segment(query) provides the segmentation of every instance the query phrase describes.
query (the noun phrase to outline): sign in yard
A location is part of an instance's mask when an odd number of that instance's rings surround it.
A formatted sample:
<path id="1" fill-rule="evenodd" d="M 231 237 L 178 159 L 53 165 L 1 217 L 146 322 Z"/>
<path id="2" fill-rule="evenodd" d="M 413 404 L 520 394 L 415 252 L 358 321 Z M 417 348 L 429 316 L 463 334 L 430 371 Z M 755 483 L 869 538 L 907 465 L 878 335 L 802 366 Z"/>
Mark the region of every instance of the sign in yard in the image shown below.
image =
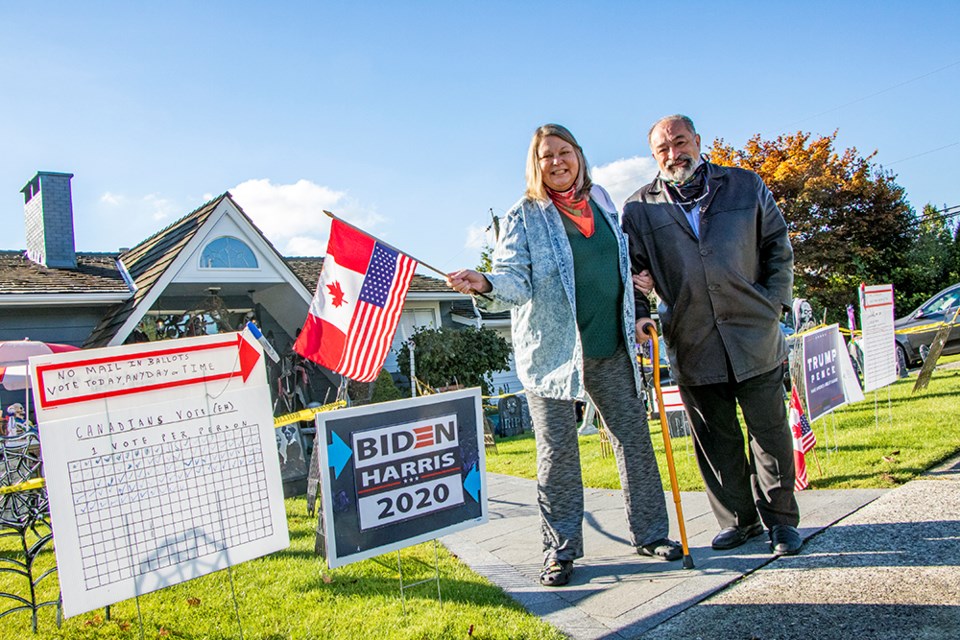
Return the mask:
<path id="1" fill-rule="evenodd" d="M 487 521 L 482 413 L 479 389 L 471 389 L 318 414 L 316 446 L 319 450 L 327 563 L 333 568 L 416 544 Z"/>
<path id="2" fill-rule="evenodd" d="M 671 437 L 681 437 L 690 435 L 690 428 L 687 420 L 685 408 L 681 399 L 679 387 L 675 385 L 662 387 L 661 391 L 663 399 L 664 408 L 669 428 L 669 433 Z"/>
<path id="3" fill-rule="evenodd" d="M 862 335 L 861 347 L 863 356 L 864 391 L 868 392 L 890 384 L 897 380 L 896 343 L 894 325 L 894 301 L 892 285 L 881 285 L 871 286 L 861 285 L 859 292 Z"/>
<path id="4" fill-rule="evenodd" d="M 915 383 L 912 393 L 925 389 L 928 385 L 945 344 L 960 315 L 960 307 L 955 307 L 948 309 L 944 316 L 945 324 L 939 328 L 932 341 L 927 355 L 923 360 L 923 365 Z"/>
<path id="5" fill-rule="evenodd" d="M 74 352 L 31 358 L 30 367 L 39 426 L 64 613 L 71 616 L 184 581 L 288 547 L 289 543 L 270 399 L 260 344 L 245 332 Z"/>
<path id="6" fill-rule="evenodd" d="M 838 325 L 835 324 L 803 335 L 803 369 L 808 415 L 811 422 L 840 406 L 852 402 L 863 400 L 864 396 L 855 374 L 843 340 L 838 329 Z"/>

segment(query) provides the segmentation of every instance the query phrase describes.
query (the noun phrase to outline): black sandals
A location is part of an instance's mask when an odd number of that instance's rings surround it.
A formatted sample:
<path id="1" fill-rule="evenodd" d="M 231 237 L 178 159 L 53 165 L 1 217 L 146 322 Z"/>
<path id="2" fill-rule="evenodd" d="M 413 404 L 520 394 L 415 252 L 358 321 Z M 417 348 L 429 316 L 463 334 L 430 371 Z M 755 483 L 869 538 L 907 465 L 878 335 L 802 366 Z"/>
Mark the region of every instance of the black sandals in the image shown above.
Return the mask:
<path id="1" fill-rule="evenodd" d="M 671 561 L 680 560 L 683 556 L 682 546 L 677 542 L 664 538 L 645 545 L 637 547 L 637 550 L 640 555 L 658 558 L 667 561 Z"/>
<path id="2" fill-rule="evenodd" d="M 554 560 L 550 560 L 546 562 L 540 575 L 540 581 L 543 586 L 554 587 L 564 586 L 569 583 L 573 570 L 573 561 Z"/>

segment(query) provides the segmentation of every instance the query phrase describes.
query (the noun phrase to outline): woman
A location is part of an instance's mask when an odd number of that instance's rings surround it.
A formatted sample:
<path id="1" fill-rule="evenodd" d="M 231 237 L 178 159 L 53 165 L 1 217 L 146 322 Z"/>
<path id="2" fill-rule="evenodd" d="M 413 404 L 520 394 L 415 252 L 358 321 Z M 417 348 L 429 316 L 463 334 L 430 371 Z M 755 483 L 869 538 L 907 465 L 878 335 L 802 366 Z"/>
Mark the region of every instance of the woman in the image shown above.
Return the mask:
<path id="1" fill-rule="evenodd" d="M 668 521 L 662 486 L 648 431 L 645 408 L 639 397 L 640 381 L 635 359 L 633 295 L 623 296 L 631 285 L 627 249 L 610 196 L 600 187 L 592 185 L 582 149 L 568 130 L 552 123 L 536 129 L 527 157 L 525 195 L 505 216 L 489 275 L 465 269 L 448 275 L 447 285 L 458 291 L 474 295 L 477 306 L 492 311 L 511 309 L 515 363 L 528 400 L 537 444 L 539 501 L 545 560 L 540 579 L 544 586 L 559 586 L 569 583 L 574 560 L 583 556 L 583 494 L 574 404 L 589 394 L 606 423 L 617 462 L 632 542 L 640 554 L 672 561 L 683 557 L 680 544 L 667 539 Z"/>

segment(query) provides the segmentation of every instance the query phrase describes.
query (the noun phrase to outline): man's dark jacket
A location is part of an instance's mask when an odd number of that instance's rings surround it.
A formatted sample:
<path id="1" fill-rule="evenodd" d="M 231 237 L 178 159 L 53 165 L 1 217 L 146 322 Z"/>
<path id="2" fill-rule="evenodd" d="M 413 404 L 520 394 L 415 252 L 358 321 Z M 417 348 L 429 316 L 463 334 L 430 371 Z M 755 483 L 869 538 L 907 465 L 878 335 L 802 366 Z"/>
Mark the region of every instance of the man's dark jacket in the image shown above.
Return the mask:
<path id="1" fill-rule="evenodd" d="M 786 359 L 786 346 L 778 323 L 783 309 L 791 307 L 793 279 L 793 254 L 785 221 L 771 193 L 757 174 L 743 169 L 707 164 L 707 196 L 701 201 L 699 241 L 680 207 L 673 204 L 660 177 L 633 194 L 624 205 L 622 226 L 629 239 L 632 271 L 650 270 L 661 302 L 659 309 L 662 330 L 677 383 L 690 386 L 727 382 L 727 357 L 738 382 L 772 370 Z M 649 299 L 636 291 L 636 318 L 650 317 Z"/>

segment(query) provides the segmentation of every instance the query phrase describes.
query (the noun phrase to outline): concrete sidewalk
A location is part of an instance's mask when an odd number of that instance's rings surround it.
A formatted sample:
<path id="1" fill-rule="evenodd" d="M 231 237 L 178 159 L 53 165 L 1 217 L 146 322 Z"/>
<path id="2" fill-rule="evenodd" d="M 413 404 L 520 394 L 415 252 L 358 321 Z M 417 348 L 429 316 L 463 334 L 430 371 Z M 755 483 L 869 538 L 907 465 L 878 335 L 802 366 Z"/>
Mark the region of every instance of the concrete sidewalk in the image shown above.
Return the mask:
<path id="1" fill-rule="evenodd" d="M 527 609 L 576 639 L 673 638 L 813 639 L 846 637 L 857 633 L 864 638 L 956 638 L 960 624 L 960 459 L 895 490 L 804 491 L 798 494 L 802 514 L 801 533 L 809 541 L 798 557 L 773 558 L 765 535 L 756 538 L 737 549 L 716 553 L 709 544 L 719 528 L 703 493 L 683 493 L 682 503 L 695 569 L 683 570 L 680 562 L 668 563 L 638 556 L 628 542 L 620 491 L 586 489 L 585 557 L 576 563 L 573 579 L 567 587 L 548 589 L 538 585 L 542 560 L 535 482 L 489 473 L 490 523 L 443 538 L 442 542 L 474 570 L 494 582 Z M 918 635 L 919 630 L 940 621 L 948 635 Z M 667 494 L 674 538 L 679 538 L 671 495 Z M 903 624 L 882 622 L 887 615 Z"/>

